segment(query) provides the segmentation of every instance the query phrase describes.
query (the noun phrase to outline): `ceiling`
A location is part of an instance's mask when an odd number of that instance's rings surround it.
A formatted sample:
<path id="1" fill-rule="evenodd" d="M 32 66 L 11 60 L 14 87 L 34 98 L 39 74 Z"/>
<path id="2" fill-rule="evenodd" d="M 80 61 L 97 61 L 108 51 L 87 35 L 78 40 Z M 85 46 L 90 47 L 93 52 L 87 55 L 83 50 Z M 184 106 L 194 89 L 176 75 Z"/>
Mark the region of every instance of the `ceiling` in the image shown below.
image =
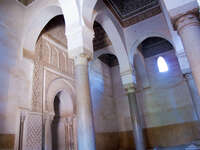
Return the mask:
<path id="1" fill-rule="evenodd" d="M 159 0 L 103 0 L 106 5 L 116 17 L 119 21 L 120 23 L 123 27 L 127 27 L 138 22 L 146 19 L 156 15 L 160 13 L 161 11 L 159 4 Z M 18 1 L 24 5 L 27 6 L 31 4 L 34 0 L 16 0 Z"/>
<path id="2" fill-rule="evenodd" d="M 127 27 L 127 26 L 131 25 L 148 18 L 156 15 L 160 13 L 161 11 L 159 4 L 159 0 L 104 0 L 104 2 L 107 6 L 117 18 L 123 27 Z"/>
<path id="3" fill-rule="evenodd" d="M 95 51 L 98 50 L 102 49 L 103 48 L 107 47 L 112 44 L 106 33 L 99 23 L 98 24 L 95 20 L 94 24 L 93 29 L 94 27 L 95 37 L 93 41 L 93 46 Z"/>

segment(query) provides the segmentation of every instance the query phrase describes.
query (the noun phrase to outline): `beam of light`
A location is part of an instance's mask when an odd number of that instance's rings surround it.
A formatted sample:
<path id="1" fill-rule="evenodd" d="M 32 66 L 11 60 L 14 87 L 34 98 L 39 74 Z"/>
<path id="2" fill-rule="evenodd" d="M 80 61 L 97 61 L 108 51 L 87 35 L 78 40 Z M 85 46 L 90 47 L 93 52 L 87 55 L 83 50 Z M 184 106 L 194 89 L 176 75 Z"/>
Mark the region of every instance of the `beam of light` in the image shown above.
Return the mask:
<path id="1" fill-rule="evenodd" d="M 167 72 L 169 70 L 168 67 L 168 66 L 164 58 L 160 56 L 159 56 L 157 60 L 157 65 L 160 73 L 161 72 L 162 73 L 163 72 Z"/>

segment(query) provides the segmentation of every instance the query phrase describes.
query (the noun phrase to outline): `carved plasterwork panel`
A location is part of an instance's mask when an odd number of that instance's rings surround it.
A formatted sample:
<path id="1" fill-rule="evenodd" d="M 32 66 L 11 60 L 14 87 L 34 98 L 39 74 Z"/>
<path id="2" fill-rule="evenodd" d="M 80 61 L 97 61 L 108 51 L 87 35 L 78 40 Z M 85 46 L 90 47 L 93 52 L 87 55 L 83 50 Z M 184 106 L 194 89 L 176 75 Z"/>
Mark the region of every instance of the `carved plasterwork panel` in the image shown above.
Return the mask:
<path id="1" fill-rule="evenodd" d="M 122 0 L 124 1 L 120 0 L 107 0 L 107 2 L 111 4 L 114 9 L 121 19 L 125 19 L 134 15 L 135 15 L 155 6 L 159 5 L 159 1 L 157 0 Z"/>
<path id="2" fill-rule="evenodd" d="M 76 99 L 75 98 L 74 92 L 75 94 L 74 87 L 73 88 L 74 81 L 72 79 L 68 78 L 62 78 L 62 74 L 58 74 L 58 73 L 53 71 L 46 68 L 45 72 L 46 76 L 45 80 L 45 84 L 44 86 L 46 90 L 45 93 L 44 98 L 45 102 L 44 109 L 45 112 L 50 112 L 48 113 L 54 114 L 54 108 L 53 101 L 56 94 L 62 91 L 66 91 L 71 97 L 72 99 Z M 73 103 L 74 101 L 73 107 L 74 105 L 73 111 L 74 109 L 74 114 L 76 110 L 75 105 L 76 107 L 74 100 Z"/>
<path id="3" fill-rule="evenodd" d="M 32 111 L 37 112 L 42 112 L 43 106 L 43 101 L 46 90 L 48 87 L 48 83 L 49 83 L 57 78 L 70 78 L 72 81 L 74 77 L 74 64 L 73 60 L 68 58 L 67 49 L 66 51 L 62 50 L 55 45 L 50 42 L 44 38 L 40 37 L 40 38 L 37 43 L 35 55 L 34 60 L 34 66 L 35 64 L 33 75 L 33 83 L 32 104 Z M 45 72 L 46 69 L 52 70 L 51 74 L 47 71 L 48 72 Z"/>
<path id="4" fill-rule="evenodd" d="M 123 27 L 126 27 L 131 25 L 148 18 L 156 15 L 160 13 L 161 11 L 159 4 L 159 0 L 120 0 L 104 0 L 104 2 L 107 6 L 109 8 L 119 21 Z"/>
<path id="5" fill-rule="evenodd" d="M 24 130 L 25 128 L 24 133 L 25 131 L 24 135 L 23 150 L 41 150 L 42 148 L 42 115 L 40 114 L 29 113 L 26 117 L 24 124 Z"/>
<path id="6" fill-rule="evenodd" d="M 42 49 L 42 43 L 40 42 L 39 41 L 36 49 L 36 54 L 34 60 L 34 66 L 35 64 L 33 75 L 33 84 L 32 101 L 32 110 L 35 112 L 41 112 L 42 110 L 42 97 L 43 91 L 42 87 L 43 77 L 43 66 L 41 62 L 41 57 L 40 53 L 41 54 L 39 50 Z"/>

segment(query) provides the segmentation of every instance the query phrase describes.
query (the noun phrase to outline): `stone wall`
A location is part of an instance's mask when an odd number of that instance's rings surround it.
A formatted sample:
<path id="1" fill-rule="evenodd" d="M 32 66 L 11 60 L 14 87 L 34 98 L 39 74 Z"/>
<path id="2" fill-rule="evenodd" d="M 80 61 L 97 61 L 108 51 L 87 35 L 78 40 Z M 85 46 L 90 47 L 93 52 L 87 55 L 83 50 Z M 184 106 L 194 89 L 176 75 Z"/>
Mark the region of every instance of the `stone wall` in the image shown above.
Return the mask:
<path id="1" fill-rule="evenodd" d="M 90 84 L 92 100 L 95 127 L 96 135 L 96 146 L 97 150 L 103 150 L 107 149 L 112 150 L 120 150 L 118 149 L 129 150 L 134 148 L 132 132 L 130 133 L 128 132 L 132 129 L 129 108 L 128 99 L 123 89 L 119 70 L 119 66 L 110 67 L 103 63 L 98 59 L 91 62 L 89 69 L 90 77 Z"/>
<path id="2" fill-rule="evenodd" d="M 168 52 L 161 54 L 166 60 L 168 64 L 169 70 L 167 73 L 159 73 L 157 65 L 157 60 L 158 56 L 155 56 L 145 59 L 147 77 L 150 83 L 150 87 L 145 89 L 141 93 L 140 89 L 137 93 L 137 98 L 140 109 L 140 115 L 143 119 L 143 124 L 144 132 L 147 148 L 152 148 L 158 146 L 162 146 L 164 147 L 188 144 L 196 140 L 200 137 L 197 133 L 199 132 L 199 124 L 189 89 L 180 69 L 177 59 L 173 51 Z M 95 124 L 97 149 L 100 150 L 107 149 L 114 150 L 119 149 L 128 150 L 136 148 L 133 138 L 132 126 L 130 116 L 128 99 L 124 91 L 120 77 L 119 66 L 112 67 L 110 68 L 99 60 L 96 60 L 91 63 L 90 70 L 90 82 Z"/>
<path id="3" fill-rule="evenodd" d="M 176 57 L 174 51 L 170 51 L 160 54 L 160 55 L 164 57 L 169 67 L 169 71 L 164 73 L 159 73 L 157 65 L 157 59 L 159 55 L 151 57 L 145 59 L 146 68 L 150 84 L 150 87 L 138 92 L 138 99 L 141 105 L 141 109 L 144 120 L 143 119 L 144 132 L 146 136 L 146 140 L 148 147 L 163 146 L 173 146 L 182 144 L 186 144 L 198 139 L 199 135 L 195 133 L 199 131 L 197 119 L 197 114 L 195 111 L 190 91 L 181 71 Z"/>
<path id="4" fill-rule="evenodd" d="M 57 93 L 65 90 L 70 95 L 74 105 L 75 103 L 75 99 L 74 92 L 75 88 L 74 83 L 74 65 L 73 60 L 68 58 L 67 48 L 66 45 L 62 44 L 64 35 L 64 30 L 63 26 L 59 26 L 52 30 L 42 34 L 39 38 L 37 42 L 35 53 L 33 54 L 28 51 L 24 48 L 23 53 L 24 59 L 33 62 L 35 68 L 32 70 L 33 74 L 31 83 L 32 87 L 32 97 L 24 104 L 29 103 L 28 107 L 22 103 L 23 108 L 29 111 L 30 113 L 35 112 L 39 113 L 44 116 L 41 118 L 45 119 L 53 117 L 54 111 L 54 100 Z M 24 143 L 31 143 L 31 141 L 37 140 L 35 136 L 30 136 L 29 138 L 23 139 L 21 137 L 29 135 L 29 133 L 33 135 L 37 134 L 36 132 L 39 130 L 44 130 L 44 126 L 41 121 L 40 125 L 32 124 L 33 127 L 38 126 L 41 128 L 37 130 L 32 129 L 32 128 L 27 131 L 28 126 L 22 125 L 21 126 L 22 122 L 19 121 L 21 116 L 16 118 L 17 122 L 20 122 L 19 126 L 23 128 L 24 132 L 20 132 L 19 127 L 16 131 L 16 138 L 15 142 L 17 147 L 21 145 L 25 147 Z M 39 141 L 34 144 L 30 146 L 34 147 L 38 147 L 37 150 L 41 149 L 41 145 Z M 67 133 L 63 132 L 58 132 L 63 134 L 61 136 L 65 137 Z M 46 137 L 42 136 L 40 141 L 42 142 L 42 138 L 52 139 L 50 137 Z M 49 124 L 50 127 L 52 123 L 52 119 L 48 120 Z M 45 132 L 51 132 L 51 129 L 46 129 Z M 75 104 L 72 109 L 75 114 Z M 21 108 L 19 104 L 17 108 Z M 69 123 L 65 123 L 66 127 Z M 72 114 L 73 118 L 76 115 Z M 60 126 L 58 123 L 58 129 Z M 27 116 L 25 120 L 26 123 Z M 68 118 L 66 117 L 64 120 Z"/>
<path id="5" fill-rule="evenodd" d="M 119 145 L 118 126 L 115 100 L 113 98 L 112 76 L 112 72 L 109 66 L 108 66 L 102 62 L 98 59 L 96 59 L 90 63 L 89 71 L 90 87 L 91 94 L 92 100 L 93 112 L 95 128 L 96 136 L 96 144 L 97 150 L 103 150 L 107 149 L 112 150 L 117 150 Z"/>

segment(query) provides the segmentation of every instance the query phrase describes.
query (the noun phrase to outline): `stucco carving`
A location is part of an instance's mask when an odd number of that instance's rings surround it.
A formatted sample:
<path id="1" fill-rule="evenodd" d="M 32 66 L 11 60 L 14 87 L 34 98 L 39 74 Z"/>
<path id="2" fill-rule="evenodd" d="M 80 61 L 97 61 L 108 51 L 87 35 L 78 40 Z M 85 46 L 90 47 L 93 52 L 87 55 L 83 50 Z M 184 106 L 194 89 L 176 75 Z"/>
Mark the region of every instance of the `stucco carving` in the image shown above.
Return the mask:
<path id="1" fill-rule="evenodd" d="M 37 114 L 35 113 L 29 113 L 26 118 L 25 121 L 24 125 L 25 127 L 25 132 L 23 142 L 24 140 L 23 145 L 23 150 L 41 150 L 42 148 L 42 115 L 38 113 Z"/>
<path id="2" fill-rule="evenodd" d="M 69 143 L 68 149 L 73 150 L 77 149 L 76 146 L 76 139 L 75 135 L 76 129 L 75 118 L 75 105 L 74 98 L 75 100 L 74 91 L 74 64 L 73 60 L 68 58 L 67 49 L 60 49 L 59 45 L 56 41 L 52 42 L 41 36 L 38 41 L 34 57 L 34 68 L 33 77 L 32 108 L 30 114 L 32 114 L 27 116 L 25 121 L 23 130 L 25 131 L 23 142 L 23 149 L 36 150 L 40 150 L 42 147 L 42 145 L 47 147 L 51 145 L 51 141 L 48 145 L 40 142 L 44 141 L 41 138 L 50 139 L 46 137 L 42 137 L 42 129 L 46 132 L 50 133 L 51 129 L 46 129 L 46 125 L 44 125 L 48 123 L 50 127 L 53 122 L 52 120 L 46 121 L 45 116 L 51 116 L 51 119 L 55 115 L 54 108 L 54 100 L 56 95 L 61 91 L 65 90 L 70 96 L 73 102 L 73 114 L 70 116 L 64 116 L 66 120 L 65 126 L 68 132 L 64 132 L 64 134 Z M 42 123 L 42 114 L 44 119 Z M 71 121 L 69 120 L 72 116 Z"/>
<path id="3" fill-rule="evenodd" d="M 48 41 L 44 38 L 41 37 L 38 41 L 35 54 L 34 63 L 35 67 L 34 68 L 33 79 L 33 83 L 32 104 L 32 111 L 37 112 L 42 112 L 43 101 L 44 101 L 43 98 L 47 91 L 48 87 L 52 81 L 58 78 L 70 78 L 70 80 L 73 80 L 74 74 L 74 65 L 73 60 L 69 59 L 68 56 L 67 51 L 60 50 L 60 49 L 53 44 Z M 51 70 L 53 71 L 46 71 L 47 69 Z M 46 103 L 48 103 L 49 102 L 44 102 Z"/>

